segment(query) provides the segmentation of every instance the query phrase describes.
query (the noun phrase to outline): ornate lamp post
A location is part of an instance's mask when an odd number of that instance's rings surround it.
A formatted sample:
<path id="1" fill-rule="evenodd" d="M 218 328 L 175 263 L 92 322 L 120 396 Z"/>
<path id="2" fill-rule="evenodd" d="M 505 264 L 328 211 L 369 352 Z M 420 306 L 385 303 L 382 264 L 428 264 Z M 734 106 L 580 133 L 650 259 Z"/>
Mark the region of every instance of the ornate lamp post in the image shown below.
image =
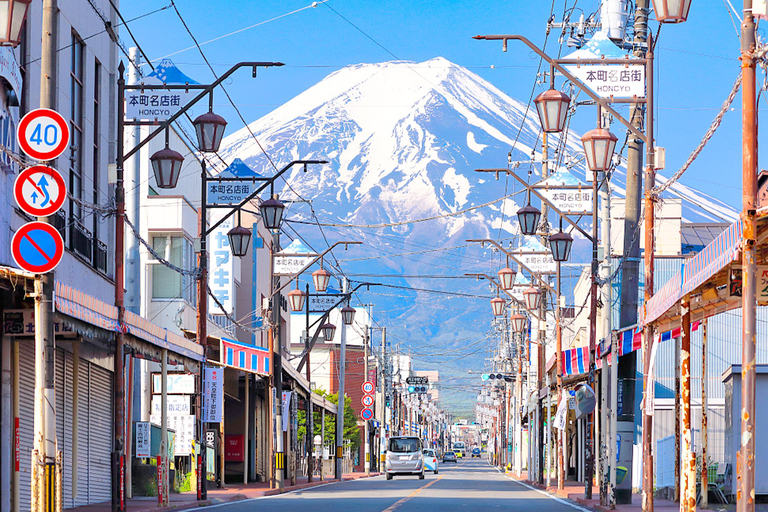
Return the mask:
<path id="1" fill-rule="evenodd" d="M 661 23 L 676 23 L 685 22 L 688 16 L 691 4 L 691 0 L 653 0 L 654 10 L 657 20 Z"/>
<path id="2" fill-rule="evenodd" d="M 0 0 L 0 45 L 15 47 L 19 45 L 21 36 L 21 30 L 26 17 L 28 8 L 33 0 Z"/>
<path id="3" fill-rule="evenodd" d="M 551 88 L 541 93 L 534 99 L 542 126 L 542 130 L 547 133 L 558 133 L 564 130 L 567 117 L 568 108 L 571 100 L 568 95 L 554 88 L 553 82 Z"/>

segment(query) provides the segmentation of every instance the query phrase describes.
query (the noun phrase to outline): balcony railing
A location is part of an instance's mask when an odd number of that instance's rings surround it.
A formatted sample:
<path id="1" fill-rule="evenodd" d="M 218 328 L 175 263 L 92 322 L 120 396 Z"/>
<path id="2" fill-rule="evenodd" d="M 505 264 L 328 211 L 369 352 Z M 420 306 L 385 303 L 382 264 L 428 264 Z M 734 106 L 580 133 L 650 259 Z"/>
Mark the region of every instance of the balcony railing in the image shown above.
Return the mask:
<path id="1" fill-rule="evenodd" d="M 90 231 L 81 224 L 79 220 L 73 219 L 70 229 L 70 250 L 71 250 L 89 262 L 91 262 L 93 257 L 93 237 Z"/>
<path id="2" fill-rule="evenodd" d="M 107 246 L 101 241 L 97 239 L 94 247 L 93 262 L 93 266 L 102 273 L 107 274 L 108 264 L 108 253 Z"/>

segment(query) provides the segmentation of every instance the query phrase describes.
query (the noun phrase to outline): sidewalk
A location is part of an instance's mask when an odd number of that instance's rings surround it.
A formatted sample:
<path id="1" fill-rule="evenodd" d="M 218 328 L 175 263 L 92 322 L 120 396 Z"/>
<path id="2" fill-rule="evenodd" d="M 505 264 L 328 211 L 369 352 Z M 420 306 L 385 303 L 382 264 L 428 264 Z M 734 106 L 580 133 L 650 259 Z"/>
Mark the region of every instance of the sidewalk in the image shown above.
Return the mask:
<path id="1" fill-rule="evenodd" d="M 126 510 L 132 512 L 156 512 L 173 510 L 177 511 L 242 500 L 280 494 L 280 489 L 270 489 L 268 483 L 264 482 L 246 484 L 229 484 L 223 489 L 212 488 L 208 490 L 208 499 L 203 501 L 197 501 L 195 493 L 170 494 L 168 507 L 158 507 L 157 497 L 138 497 L 127 500 Z M 309 484 L 306 477 L 297 478 L 297 484 L 293 486 L 285 486 L 282 493 L 338 482 L 335 478 L 322 481 L 315 480 Z M 111 512 L 111 502 L 104 502 L 95 504 L 67 509 L 73 512 Z M 366 477 L 364 472 L 343 474 L 342 481 L 355 480 Z M 377 476 L 381 473 L 371 472 L 371 476 Z"/>
<path id="2" fill-rule="evenodd" d="M 585 498 L 584 484 L 580 482 L 570 481 L 566 481 L 562 490 L 558 491 L 555 478 L 553 486 L 540 485 L 538 482 L 529 481 L 527 472 L 517 475 L 511 472 L 506 472 L 507 476 L 512 479 L 522 482 L 528 485 L 545 491 L 553 495 L 567 499 L 584 507 L 599 512 L 611 512 L 610 508 L 600 505 L 599 495 L 600 495 L 598 486 L 593 486 L 592 494 L 593 499 L 589 500 Z M 678 512 L 681 504 L 659 498 L 654 498 L 654 512 Z M 617 505 L 614 510 L 621 512 L 642 512 L 642 495 L 633 493 L 631 505 Z M 710 509 L 716 510 L 722 506 L 711 505 Z"/>

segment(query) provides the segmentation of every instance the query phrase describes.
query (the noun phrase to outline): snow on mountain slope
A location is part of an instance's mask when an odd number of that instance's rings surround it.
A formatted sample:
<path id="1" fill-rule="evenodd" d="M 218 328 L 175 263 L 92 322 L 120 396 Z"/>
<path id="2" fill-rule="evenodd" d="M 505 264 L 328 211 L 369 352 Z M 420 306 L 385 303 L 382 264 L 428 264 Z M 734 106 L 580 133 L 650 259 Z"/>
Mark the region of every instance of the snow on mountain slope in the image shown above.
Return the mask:
<path id="1" fill-rule="evenodd" d="M 425 276 L 461 277 L 466 272 L 482 271 L 493 275 L 503 263 L 497 253 L 466 246 L 468 238 L 508 238 L 517 232 L 515 211 L 526 200 L 521 188 L 513 179 L 474 172 L 480 168 L 507 168 L 508 154 L 513 162 L 540 158 L 539 122 L 536 112 L 468 70 L 439 57 L 420 63 L 401 61 L 350 66 L 337 71 L 267 115 L 225 138 L 220 155 L 228 162 L 237 157 L 264 176 L 275 172 L 248 131 L 252 131 L 278 168 L 295 159 L 327 159 L 330 164 L 311 167 L 306 174 L 298 166 L 287 175 L 288 186 L 280 186 L 281 197 L 308 199 L 320 222 L 328 224 L 322 236 L 316 226 L 289 224 L 321 250 L 325 240 L 363 240 L 364 246 L 337 255 L 345 272 L 362 281 L 378 281 L 420 289 L 372 288 L 365 296 L 373 299 L 382 325 L 398 326 L 389 331 L 395 339 L 418 348 L 418 340 L 439 343 L 461 355 L 465 337 L 484 337 L 490 320 L 489 289 L 473 282 L 429 279 Z M 732 208 L 687 186 L 675 184 L 667 195 L 683 197 L 683 217 L 689 221 L 730 221 L 738 216 Z M 292 204 L 286 218 L 309 223 L 313 219 L 308 205 Z M 563 152 L 577 156 L 582 150 L 578 134 L 570 132 Z M 624 196 L 625 169 L 617 169 L 611 186 L 618 195 Z M 515 172 L 537 181 L 540 165 L 522 164 Z M 455 297 L 426 292 L 421 289 L 464 292 L 478 297 Z M 569 171 L 584 182 L 585 170 L 577 165 Z M 446 365 L 447 361 L 424 358 L 423 366 Z M 398 280 L 379 278 L 379 273 L 408 276 Z M 478 367 L 486 353 L 471 353 Z M 549 138 L 554 148 L 559 138 Z M 413 223 L 417 218 L 433 220 Z"/>

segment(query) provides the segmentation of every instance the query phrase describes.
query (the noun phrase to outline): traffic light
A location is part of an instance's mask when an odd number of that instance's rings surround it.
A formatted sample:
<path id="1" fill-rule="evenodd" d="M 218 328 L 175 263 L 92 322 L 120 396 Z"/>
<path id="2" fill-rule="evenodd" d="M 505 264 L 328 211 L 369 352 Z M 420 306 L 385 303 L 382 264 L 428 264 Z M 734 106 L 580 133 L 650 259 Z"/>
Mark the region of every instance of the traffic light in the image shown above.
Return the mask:
<path id="1" fill-rule="evenodd" d="M 408 386 L 408 392 L 411 393 L 426 393 L 427 391 L 427 387 L 425 386 L 418 386 L 410 385 L 412 386 Z"/>

